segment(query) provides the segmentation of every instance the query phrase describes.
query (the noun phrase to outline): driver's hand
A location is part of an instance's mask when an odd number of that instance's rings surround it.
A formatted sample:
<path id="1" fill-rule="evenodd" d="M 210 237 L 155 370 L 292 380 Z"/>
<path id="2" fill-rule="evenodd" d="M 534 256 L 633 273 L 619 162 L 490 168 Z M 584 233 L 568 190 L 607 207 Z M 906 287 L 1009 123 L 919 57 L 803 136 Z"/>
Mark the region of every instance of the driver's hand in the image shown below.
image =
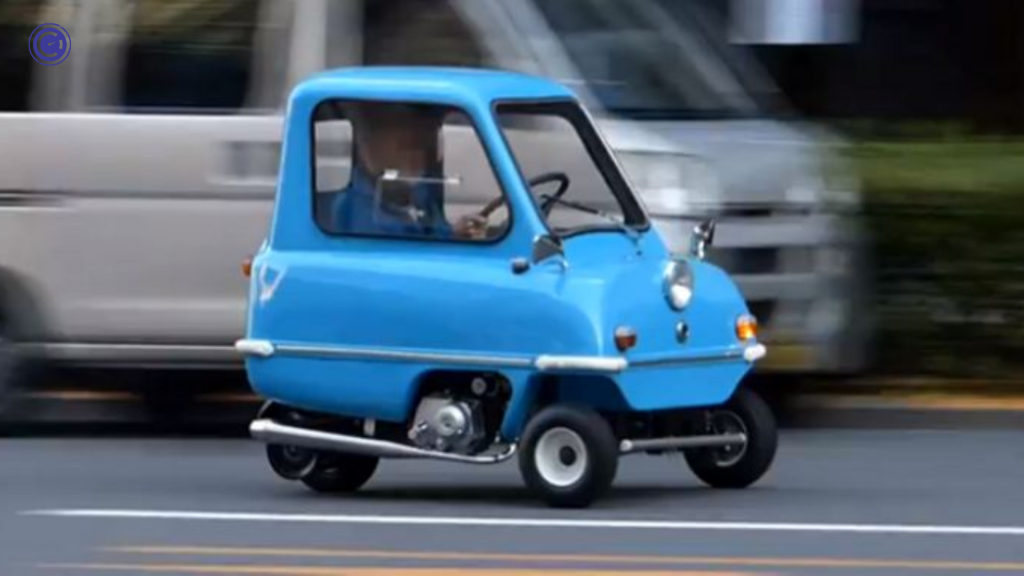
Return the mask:
<path id="1" fill-rule="evenodd" d="M 460 217 L 454 226 L 454 230 L 457 235 L 461 237 L 465 237 L 475 239 L 481 239 L 485 237 L 487 225 L 487 218 L 477 214 L 471 214 Z"/>

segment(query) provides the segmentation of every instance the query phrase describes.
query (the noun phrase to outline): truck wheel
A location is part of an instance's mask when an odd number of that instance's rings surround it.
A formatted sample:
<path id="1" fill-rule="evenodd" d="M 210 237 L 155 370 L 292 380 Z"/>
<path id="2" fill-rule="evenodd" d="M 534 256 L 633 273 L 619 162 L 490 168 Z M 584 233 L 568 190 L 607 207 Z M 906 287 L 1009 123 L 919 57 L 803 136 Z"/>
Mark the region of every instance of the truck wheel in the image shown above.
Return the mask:
<path id="1" fill-rule="evenodd" d="M 618 442 L 608 422 L 597 413 L 589 408 L 564 405 L 555 405 L 543 409 L 530 420 L 523 435 L 519 463 L 520 471 L 527 487 L 552 507 L 576 508 L 589 506 L 609 489 L 617 472 L 619 453 Z"/>
<path id="2" fill-rule="evenodd" d="M 320 453 L 315 466 L 312 471 L 300 479 L 311 490 L 322 493 L 341 493 L 354 492 L 363 486 L 374 475 L 380 461 L 378 457 L 355 454 L 330 454 Z"/>
<path id="3" fill-rule="evenodd" d="M 703 432 L 712 434 L 735 433 L 744 433 L 748 439 L 745 445 L 685 450 L 685 458 L 690 468 L 699 479 L 714 488 L 745 488 L 757 481 L 766 473 L 775 457 L 777 446 L 777 430 L 774 416 L 764 400 L 754 392 L 746 388 L 740 388 L 724 407 L 709 410 L 709 429 Z"/>

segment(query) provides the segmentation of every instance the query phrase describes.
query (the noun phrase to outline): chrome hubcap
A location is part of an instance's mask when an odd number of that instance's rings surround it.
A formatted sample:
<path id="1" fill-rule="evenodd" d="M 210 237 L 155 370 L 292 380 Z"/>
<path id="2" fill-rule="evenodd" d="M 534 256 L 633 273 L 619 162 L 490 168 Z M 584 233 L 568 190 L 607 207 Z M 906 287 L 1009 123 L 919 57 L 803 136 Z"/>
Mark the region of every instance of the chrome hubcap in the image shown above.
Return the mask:
<path id="1" fill-rule="evenodd" d="M 573 431 L 563 427 L 549 429 L 543 434 L 538 442 L 534 457 L 537 470 L 545 482 L 560 487 L 569 486 L 579 481 L 583 476 L 588 465 L 588 457 L 586 447 L 581 437 Z"/>

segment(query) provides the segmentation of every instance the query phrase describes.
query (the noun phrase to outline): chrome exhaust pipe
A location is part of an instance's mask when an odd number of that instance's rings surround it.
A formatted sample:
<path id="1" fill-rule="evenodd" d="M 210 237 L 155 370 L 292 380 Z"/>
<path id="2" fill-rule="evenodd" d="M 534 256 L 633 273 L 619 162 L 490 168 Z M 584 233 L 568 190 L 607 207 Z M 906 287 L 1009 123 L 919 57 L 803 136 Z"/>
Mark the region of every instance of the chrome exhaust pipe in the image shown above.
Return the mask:
<path id="1" fill-rule="evenodd" d="M 250 425 L 250 433 L 252 437 L 265 443 L 287 445 L 316 450 L 361 454 L 389 458 L 426 458 L 473 464 L 495 464 L 510 459 L 515 453 L 517 448 L 514 443 L 500 453 L 487 455 L 475 455 L 471 456 L 425 450 L 411 446 L 383 440 L 314 430 L 281 424 L 265 418 L 253 421 Z"/>
<path id="2" fill-rule="evenodd" d="M 747 439 L 745 434 L 737 433 L 738 434 L 704 435 L 633 440 L 625 439 L 620 444 L 620 453 L 625 454 L 642 451 L 670 449 L 708 447 L 715 447 L 738 444 L 745 444 Z"/>

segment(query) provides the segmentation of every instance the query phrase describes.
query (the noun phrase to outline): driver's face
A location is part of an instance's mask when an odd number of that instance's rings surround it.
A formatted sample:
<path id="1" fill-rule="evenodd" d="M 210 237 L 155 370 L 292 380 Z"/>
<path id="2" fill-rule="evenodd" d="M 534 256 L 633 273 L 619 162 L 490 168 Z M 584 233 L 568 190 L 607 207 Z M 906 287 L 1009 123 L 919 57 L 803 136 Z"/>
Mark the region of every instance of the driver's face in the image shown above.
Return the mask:
<path id="1" fill-rule="evenodd" d="M 358 129 L 359 154 L 364 167 L 372 174 L 379 175 L 385 170 L 394 169 L 403 174 L 420 175 L 426 169 L 430 153 L 434 147 L 436 139 L 436 130 L 421 118 L 408 114 L 382 112 L 365 118 Z"/>

